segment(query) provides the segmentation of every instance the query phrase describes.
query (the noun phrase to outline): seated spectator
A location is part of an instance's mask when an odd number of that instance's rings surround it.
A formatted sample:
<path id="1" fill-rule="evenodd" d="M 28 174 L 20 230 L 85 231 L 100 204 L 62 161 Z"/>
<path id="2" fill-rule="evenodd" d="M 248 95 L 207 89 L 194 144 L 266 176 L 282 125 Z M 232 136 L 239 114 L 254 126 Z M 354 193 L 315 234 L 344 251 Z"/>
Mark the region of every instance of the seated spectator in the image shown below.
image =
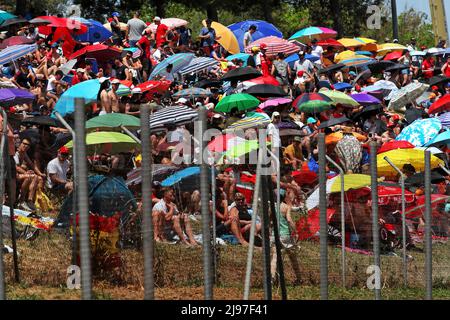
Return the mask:
<path id="1" fill-rule="evenodd" d="M 251 223 L 252 217 L 249 213 L 247 204 L 244 195 L 238 192 L 236 193 L 234 198 L 235 202 L 230 206 L 229 211 L 229 216 L 235 218 L 233 219 L 239 218 L 240 231 L 244 238 L 249 239 L 249 232 L 251 227 Z M 261 223 L 256 223 L 256 227 L 255 234 L 260 233 L 261 229 Z"/>
<path id="2" fill-rule="evenodd" d="M 65 192 L 71 192 L 73 189 L 73 183 L 67 180 L 67 174 L 70 167 L 70 163 L 68 160 L 69 155 L 69 151 L 65 146 L 59 149 L 57 157 L 48 163 L 47 168 L 47 174 L 48 176 L 47 181 L 47 185 L 51 190 L 51 191 L 56 193 Z"/>

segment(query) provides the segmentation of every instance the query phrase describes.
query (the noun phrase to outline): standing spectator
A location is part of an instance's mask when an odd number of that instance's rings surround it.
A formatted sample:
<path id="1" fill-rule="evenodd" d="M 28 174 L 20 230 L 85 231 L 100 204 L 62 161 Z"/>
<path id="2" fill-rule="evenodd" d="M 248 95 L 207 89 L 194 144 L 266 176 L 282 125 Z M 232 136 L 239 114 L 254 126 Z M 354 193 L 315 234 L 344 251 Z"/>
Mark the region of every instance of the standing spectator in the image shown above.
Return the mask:
<path id="1" fill-rule="evenodd" d="M 255 62 L 257 69 L 261 71 L 264 77 L 265 76 L 269 76 L 271 73 L 272 66 L 272 62 L 268 56 L 266 54 L 267 50 L 267 46 L 265 43 L 261 43 L 260 46 L 260 52 L 257 54 Z"/>
<path id="2" fill-rule="evenodd" d="M 123 39 L 121 30 L 120 25 L 120 23 L 119 19 L 120 15 L 118 12 L 113 12 L 112 15 L 112 19 L 110 23 L 111 28 L 113 43 L 117 46 L 122 46 L 123 44 Z"/>
<path id="3" fill-rule="evenodd" d="M 304 71 L 307 73 L 312 74 L 314 71 L 314 67 L 313 63 L 309 60 L 305 58 L 305 52 L 303 51 L 298 52 L 299 60 L 295 61 L 294 65 L 294 69 L 296 72 L 300 71 Z"/>
<path id="4" fill-rule="evenodd" d="M 447 56 L 447 58 L 446 62 L 443 66 L 441 70 L 443 75 L 447 77 L 450 77 L 450 56 Z"/>
<path id="5" fill-rule="evenodd" d="M 127 26 L 126 35 L 126 39 L 130 46 L 131 47 L 136 47 L 136 44 L 140 39 L 143 32 L 146 28 L 147 26 L 143 20 L 139 19 L 140 15 L 141 14 L 137 11 L 136 11 L 133 18 L 129 20 L 128 19 Z"/>
<path id="6" fill-rule="evenodd" d="M 244 48 L 245 48 L 251 44 L 254 41 L 252 35 L 256 32 L 257 28 L 255 25 L 251 25 L 248 30 L 249 31 L 245 32 L 243 39 Z"/>
<path id="7" fill-rule="evenodd" d="M 156 48 L 161 48 L 166 41 L 167 41 L 166 36 L 167 38 L 167 33 L 169 29 L 168 26 L 162 23 L 161 22 L 161 18 L 157 16 L 153 19 L 153 21 L 157 27 L 156 29 L 155 36 Z"/>
<path id="8" fill-rule="evenodd" d="M 143 78 L 144 82 L 148 80 L 148 76 L 151 74 L 152 66 L 151 55 L 152 41 L 154 44 L 154 40 L 152 38 L 152 34 L 150 29 L 145 29 L 144 34 L 141 38 L 136 44 L 136 46 L 140 49 L 143 54 L 142 53 Z"/>
<path id="9" fill-rule="evenodd" d="M 281 140 L 279 132 L 279 128 L 278 130 L 277 126 L 281 121 L 281 116 L 279 112 L 275 111 L 272 115 L 272 121 L 267 127 L 267 138 L 270 143 L 271 141 L 271 147 L 272 151 L 278 159 L 280 157 L 279 150 L 281 146 Z"/>
<path id="10" fill-rule="evenodd" d="M 273 62 L 272 67 L 271 73 L 276 79 L 280 84 L 283 90 L 287 93 L 288 93 L 289 89 L 289 80 L 291 76 L 291 70 L 289 64 L 283 59 L 285 58 L 284 53 L 281 52 L 277 54 L 277 59 Z"/>
<path id="11" fill-rule="evenodd" d="M 219 39 L 216 35 L 215 29 L 211 28 L 212 20 L 210 19 L 205 19 L 206 27 L 203 27 L 200 32 L 199 38 L 201 39 L 201 46 L 203 51 L 205 55 L 209 57 L 213 49 L 213 45 L 215 41 Z"/>
<path id="12" fill-rule="evenodd" d="M 100 87 L 99 92 L 96 100 L 100 102 L 100 106 L 101 110 L 99 114 L 99 115 L 103 115 L 109 113 L 111 113 L 111 103 L 110 98 L 108 94 L 108 89 L 110 85 L 110 83 L 109 78 L 107 78 L 103 77 L 99 79 L 100 85 Z"/>
<path id="13" fill-rule="evenodd" d="M 180 26 L 177 31 L 179 35 L 178 44 L 179 47 L 182 52 L 187 50 L 190 47 L 191 43 L 191 30 L 187 28 L 185 27 L 187 26 Z"/>
<path id="14" fill-rule="evenodd" d="M 317 39 L 313 39 L 311 42 L 311 50 L 312 48 L 311 54 L 320 58 L 320 59 L 315 62 L 318 66 L 321 66 L 322 64 L 322 60 L 323 50 L 322 46 L 318 45 L 317 42 L 318 42 Z"/>
<path id="15" fill-rule="evenodd" d="M 433 77 L 434 73 L 434 68 L 435 64 L 433 56 L 429 54 L 428 53 L 425 57 L 425 59 L 422 64 L 422 73 L 424 77 L 424 78 L 429 79 Z"/>
<path id="16" fill-rule="evenodd" d="M 411 82 L 412 78 L 411 74 L 412 60 L 410 53 L 408 50 L 404 50 L 403 53 L 402 57 L 398 58 L 398 62 L 403 64 L 408 68 L 401 70 L 401 74 L 403 79 L 401 79 L 402 83 L 401 81 L 402 86 L 405 86 Z"/>
<path id="17" fill-rule="evenodd" d="M 111 102 L 111 111 L 114 113 L 120 113 L 119 97 L 117 93 L 117 91 L 120 85 L 120 81 L 118 79 L 114 79 L 112 82 L 111 80 L 112 88 L 108 93 L 109 98 Z"/>

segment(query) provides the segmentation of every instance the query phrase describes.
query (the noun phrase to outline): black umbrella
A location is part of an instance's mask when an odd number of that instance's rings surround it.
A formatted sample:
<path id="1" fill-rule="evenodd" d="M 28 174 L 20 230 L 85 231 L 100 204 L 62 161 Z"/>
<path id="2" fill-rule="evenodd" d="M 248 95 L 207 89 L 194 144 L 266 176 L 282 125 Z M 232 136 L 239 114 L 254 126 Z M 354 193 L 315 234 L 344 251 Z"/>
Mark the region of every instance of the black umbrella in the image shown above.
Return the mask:
<path id="1" fill-rule="evenodd" d="M 443 75 L 439 75 L 431 78 L 428 83 L 430 85 L 430 89 L 431 91 L 431 87 L 439 84 L 444 83 L 450 82 L 450 77 L 447 77 Z"/>
<path id="2" fill-rule="evenodd" d="M 390 66 L 384 70 L 388 72 L 393 72 L 403 70 L 408 68 L 410 67 L 403 64 L 395 64 L 391 66 Z"/>
<path id="3" fill-rule="evenodd" d="M 333 126 L 347 122 L 351 122 L 351 120 L 344 116 L 343 117 L 335 118 L 331 118 L 330 120 L 322 122 L 318 128 L 319 129 L 321 129 Z"/>
<path id="4" fill-rule="evenodd" d="M 216 88 L 220 88 L 222 85 L 221 81 L 210 80 L 208 79 L 204 79 L 194 84 L 194 87 L 201 88 L 210 88 L 214 87 Z"/>
<path id="5" fill-rule="evenodd" d="M 59 121 L 49 116 L 35 116 L 37 117 L 32 117 L 22 120 L 21 124 L 26 125 L 32 125 L 45 126 L 58 127 L 62 127 Z"/>
<path id="6" fill-rule="evenodd" d="M 405 179 L 405 184 L 409 185 L 418 186 L 424 185 L 425 181 L 424 171 L 420 173 L 417 173 Z M 438 173 L 434 171 L 431 171 L 431 183 L 435 184 L 440 182 L 445 181 L 445 177 Z"/>
<path id="7" fill-rule="evenodd" d="M 9 19 L 5 20 L 1 25 L 0 23 L 0 28 L 2 28 L 11 25 L 23 23 L 28 23 L 28 20 L 21 18 L 12 18 L 14 19 Z"/>
<path id="8" fill-rule="evenodd" d="M 364 108 L 364 109 L 353 116 L 353 120 L 356 120 L 360 118 L 364 118 L 368 116 L 367 115 L 373 112 L 381 112 L 383 109 L 382 105 L 378 105 L 371 105 Z"/>
<path id="9" fill-rule="evenodd" d="M 395 62 L 384 60 L 380 61 L 378 61 L 367 65 L 367 66 L 373 74 L 374 73 L 379 73 L 382 71 L 387 69 L 387 68 L 392 66 L 396 64 Z"/>
<path id="10" fill-rule="evenodd" d="M 245 93 L 252 94 L 250 95 L 261 97 L 283 97 L 287 95 L 287 94 L 281 87 L 268 84 L 259 84 L 252 86 L 245 91 Z"/>
<path id="11" fill-rule="evenodd" d="M 352 84 L 354 85 L 360 80 L 365 80 L 369 79 L 372 75 L 372 72 L 368 69 L 367 69 L 357 75 L 358 76 L 354 79 Z"/>
<path id="12" fill-rule="evenodd" d="M 260 72 L 256 69 L 252 67 L 244 67 L 240 68 L 237 68 L 232 70 L 228 72 L 223 76 L 221 80 L 224 81 L 244 81 L 256 78 L 262 76 L 262 73 Z"/>
<path id="13" fill-rule="evenodd" d="M 345 67 L 346 67 L 346 65 L 341 63 L 338 63 L 322 69 L 319 72 L 320 74 L 333 72 L 336 71 L 337 71 Z"/>

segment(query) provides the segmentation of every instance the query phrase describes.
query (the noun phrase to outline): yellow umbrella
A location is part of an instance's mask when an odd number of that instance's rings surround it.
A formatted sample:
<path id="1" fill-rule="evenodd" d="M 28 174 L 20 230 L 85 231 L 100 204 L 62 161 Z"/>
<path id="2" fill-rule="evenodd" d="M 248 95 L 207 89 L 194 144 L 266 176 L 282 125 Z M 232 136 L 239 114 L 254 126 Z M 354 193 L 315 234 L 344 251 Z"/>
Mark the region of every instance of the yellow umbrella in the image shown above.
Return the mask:
<path id="1" fill-rule="evenodd" d="M 381 52 L 386 53 L 390 51 L 399 51 L 407 49 L 408 48 L 404 46 L 396 43 L 387 43 L 379 45 L 377 52 L 379 53 Z"/>
<path id="2" fill-rule="evenodd" d="M 418 149 L 398 149 L 385 152 L 377 155 L 377 167 L 379 176 L 392 177 L 396 177 L 397 173 L 383 158 L 387 156 L 393 163 L 396 166 L 401 170 L 402 170 L 404 164 L 411 164 L 416 170 L 416 172 L 420 172 L 424 171 L 424 159 L 425 151 Z M 438 168 L 440 164 L 444 164 L 442 160 L 431 154 L 431 168 Z"/>
<path id="3" fill-rule="evenodd" d="M 122 22 L 119 23 L 121 31 L 126 31 L 127 27 L 127 24 Z M 103 25 L 107 30 L 111 31 L 111 28 L 110 23 L 107 23 Z"/>
<path id="4" fill-rule="evenodd" d="M 372 39 L 361 37 L 356 37 L 358 38 L 354 38 L 357 40 L 364 43 L 365 44 L 372 44 L 377 42 L 377 41 Z"/>
<path id="5" fill-rule="evenodd" d="M 240 52 L 240 49 L 238 41 L 236 37 L 232 31 L 230 29 L 223 25 L 217 22 L 213 21 L 211 25 L 212 28 L 215 29 L 216 35 L 220 37 L 217 41 L 222 47 L 230 53 L 232 54 L 236 54 Z M 205 27 L 206 23 L 204 19 L 202 22 Z"/>
<path id="6" fill-rule="evenodd" d="M 349 38 L 343 38 L 338 40 L 336 40 L 340 43 L 345 47 L 355 47 L 362 46 L 365 44 L 355 39 Z"/>
<path id="7" fill-rule="evenodd" d="M 340 53 L 335 57 L 334 61 L 337 63 L 343 60 L 345 60 L 351 58 L 352 58 L 356 55 L 354 51 L 348 50 L 347 50 Z"/>
<path id="8" fill-rule="evenodd" d="M 361 46 L 361 50 L 373 52 L 376 52 L 379 48 L 379 46 L 375 43 L 367 43 L 369 44 L 365 44 L 362 48 Z"/>

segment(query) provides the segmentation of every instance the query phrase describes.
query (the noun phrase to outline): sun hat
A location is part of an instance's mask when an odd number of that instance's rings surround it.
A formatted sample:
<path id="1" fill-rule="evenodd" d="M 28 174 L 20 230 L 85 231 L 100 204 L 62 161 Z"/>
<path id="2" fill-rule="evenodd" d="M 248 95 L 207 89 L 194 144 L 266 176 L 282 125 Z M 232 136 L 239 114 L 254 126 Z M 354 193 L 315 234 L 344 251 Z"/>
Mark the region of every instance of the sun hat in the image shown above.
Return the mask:
<path id="1" fill-rule="evenodd" d="M 59 153 L 64 154 L 69 154 L 69 150 L 66 146 L 62 146 L 59 150 Z"/>
<path id="2" fill-rule="evenodd" d="M 106 81 L 110 79 L 109 77 L 103 77 L 99 78 L 99 80 L 100 84 L 102 84 Z"/>
<path id="3" fill-rule="evenodd" d="M 315 118 L 311 117 L 310 116 L 307 120 L 307 124 L 313 124 L 317 123 L 317 120 Z"/>
<path id="4" fill-rule="evenodd" d="M 174 103 L 182 103 L 183 104 L 187 102 L 187 99 L 180 97 L 182 98 L 180 98 Z"/>

